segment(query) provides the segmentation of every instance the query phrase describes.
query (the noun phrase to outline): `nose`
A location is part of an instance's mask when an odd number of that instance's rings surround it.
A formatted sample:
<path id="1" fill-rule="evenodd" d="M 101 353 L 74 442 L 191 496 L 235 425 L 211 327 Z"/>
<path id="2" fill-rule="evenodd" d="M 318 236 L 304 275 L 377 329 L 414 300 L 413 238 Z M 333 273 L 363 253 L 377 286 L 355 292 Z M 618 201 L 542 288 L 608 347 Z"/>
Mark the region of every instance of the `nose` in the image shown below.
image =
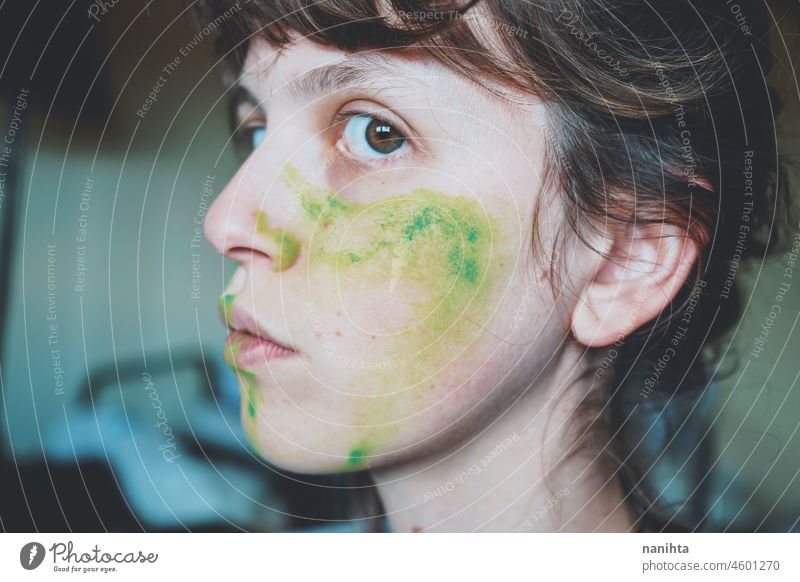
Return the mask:
<path id="1" fill-rule="evenodd" d="M 209 208 L 204 227 L 206 238 L 218 252 L 235 261 L 253 266 L 268 265 L 275 271 L 284 271 L 291 268 L 297 261 L 300 253 L 300 245 L 297 233 L 292 224 L 292 197 L 280 176 L 282 164 L 264 162 L 253 155 L 241 167 Z"/>

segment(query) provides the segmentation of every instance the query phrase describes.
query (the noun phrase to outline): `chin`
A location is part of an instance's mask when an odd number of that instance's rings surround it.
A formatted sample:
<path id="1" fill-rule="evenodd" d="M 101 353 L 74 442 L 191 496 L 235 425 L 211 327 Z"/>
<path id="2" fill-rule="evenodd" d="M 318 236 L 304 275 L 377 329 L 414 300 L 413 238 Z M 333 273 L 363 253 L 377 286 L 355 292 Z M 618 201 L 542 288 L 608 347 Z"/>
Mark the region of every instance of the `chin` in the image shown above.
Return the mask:
<path id="1" fill-rule="evenodd" d="M 327 459 L 323 456 L 305 451 L 299 451 L 292 446 L 290 450 L 264 446 L 251 440 L 250 447 L 258 456 L 271 465 L 281 470 L 295 473 L 308 474 L 322 474 L 335 473 L 341 463 L 335 458 Z"/>
<path id="2" fill-rule="evenodd" d="M 341 446 L 342 453 L 323 453 L 318 451 L 331 448 L 331 441 L 320 442 L 304 440 L 297 435 L 279 435 L 274 431 L 266 427 L 262 427 L 258 436 L 252 434 L 252 429 L 248 430 L 246 423 L 245 428 L 250 448 L 266 462 L 281 470 L 303 474 L 315 475 L 350 472 L 367 468 L 366 462 L 352 463 L 349 459 L 346 446 Z M 243 414 L 243 420 L 247 422 L 246 414 Z"/>

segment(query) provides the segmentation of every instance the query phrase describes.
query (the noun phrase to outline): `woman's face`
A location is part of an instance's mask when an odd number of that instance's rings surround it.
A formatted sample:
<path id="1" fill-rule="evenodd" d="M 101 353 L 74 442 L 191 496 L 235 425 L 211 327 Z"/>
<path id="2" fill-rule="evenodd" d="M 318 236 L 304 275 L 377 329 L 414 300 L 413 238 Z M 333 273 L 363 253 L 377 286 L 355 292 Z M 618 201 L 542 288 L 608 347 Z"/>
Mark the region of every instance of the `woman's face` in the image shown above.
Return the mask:
<path id="1" fill-rule="evenodd" d="M 255 149 L 213 205 L 206 222 L 206 236 L 219 251 L 239 264 L 219 303 L 233 332 L 224 346 L 226 362 L 237 372 L 242 388 L 242 419 L 251 444 L 264 458 L 287 469 L 303 472 L 331 472 L 373 467 L 446 447 L 492 421 L 537 375 L 560 346 L 569 326 L 569 299 L 553 296 L 544 249 L 534 248 L 533 230 L 546 245 L 559 228 L 559 208 L 549 202 L 534 221 L 534 205 L 541 197 L 545 137 L 543 107 L 533 102 L 515 104 L 478 88 L 451 71 L 409 53 L 345 52 L 301 40 L 278 52 L 263 40 L 252 42 L 240 83 L 249 95 L 239 108 L 244 135 Z M 578 266 L 567 273 L 567 281 L 582 276 L 580 257 L 558 257 Z"/>

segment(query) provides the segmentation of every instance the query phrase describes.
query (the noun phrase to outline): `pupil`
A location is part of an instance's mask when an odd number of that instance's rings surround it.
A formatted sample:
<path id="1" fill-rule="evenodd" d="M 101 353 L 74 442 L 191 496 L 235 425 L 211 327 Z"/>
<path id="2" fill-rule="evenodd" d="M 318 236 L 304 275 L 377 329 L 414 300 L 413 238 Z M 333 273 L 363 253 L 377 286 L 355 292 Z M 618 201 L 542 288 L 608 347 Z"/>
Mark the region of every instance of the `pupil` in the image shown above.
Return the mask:
<path id="1" fill-rule="evenodd" d="M 401 135 L 394 127 L 374 118 L 369 124 L 367 128 L 367 139 L 370 146 L 376 151 L 383 154 L 387 154 L 397 150 L 402 146 L 405 140 Z"/>

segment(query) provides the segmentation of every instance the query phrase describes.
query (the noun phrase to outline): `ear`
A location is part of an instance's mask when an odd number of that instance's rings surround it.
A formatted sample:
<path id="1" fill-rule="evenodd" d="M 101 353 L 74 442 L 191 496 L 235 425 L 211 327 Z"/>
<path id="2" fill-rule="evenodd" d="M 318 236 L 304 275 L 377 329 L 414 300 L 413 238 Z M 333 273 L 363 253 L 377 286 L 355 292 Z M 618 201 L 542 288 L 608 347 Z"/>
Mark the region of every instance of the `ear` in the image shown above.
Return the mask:
<path id="1" fill-rule="evenodd" d="M 571 328 L 576 340 L 589 347 L 600 347 L 612 344 L 656 317 L 671 303 L 686 280 L 698 256 L 697 246 L 683 229 L 662 223 L 628 229 L 610 242 L 610 250 L 600 262 L 593 278 L 583 287 L 572 315 Z"/>

